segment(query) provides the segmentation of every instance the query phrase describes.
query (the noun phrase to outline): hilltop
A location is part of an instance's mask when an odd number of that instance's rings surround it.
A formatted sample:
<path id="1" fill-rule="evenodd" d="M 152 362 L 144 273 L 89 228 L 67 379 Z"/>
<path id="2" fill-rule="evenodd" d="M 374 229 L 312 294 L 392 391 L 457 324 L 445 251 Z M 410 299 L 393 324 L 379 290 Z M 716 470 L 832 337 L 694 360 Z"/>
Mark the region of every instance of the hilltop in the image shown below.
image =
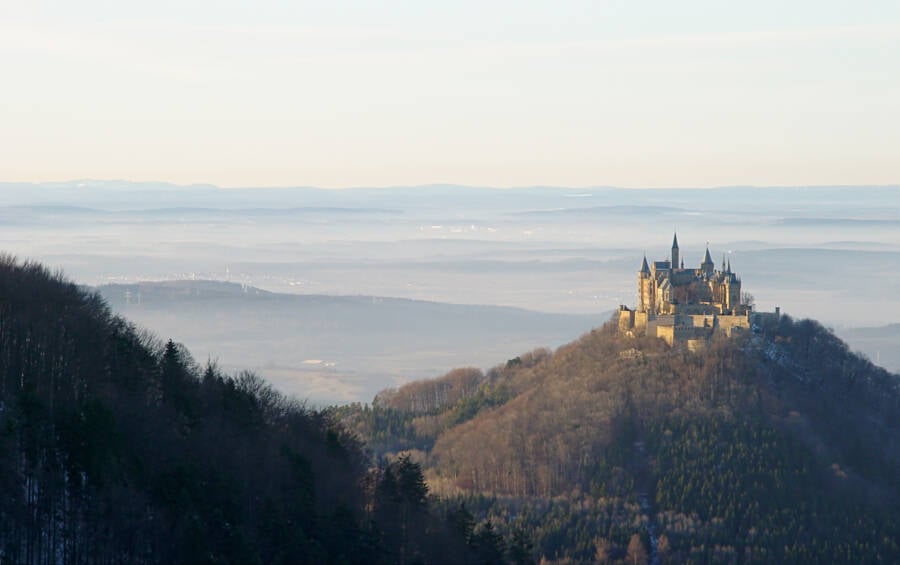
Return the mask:
<path id="1" fill-rule="evenodd" d="M 485 372 L 461 368 L 435 380 L 418 382 L 379 394 L 371 406 L 344 408 L 341 415 L 379 454 L 407 450 L 425 466 L 429 484 L 440 493 L 466 501 L 480 519 L 492 521 L 501 531 L 523 531 L 534 540 L 534 557 L 581 561 L 647 557 L 680 561 L 896 561 L 900 555 L 896 509 L 900 501 L 896 477 L 900 475 L 900 378 L 851 353 L 845 344 L 815 321 L 773 315 L 759 318 L 752 332 L 742 337 L 714 339 L 699 353 L 668 347 L 659 339 L 618 337 L 612 322 L 555 351 L 535 350 Z"/>

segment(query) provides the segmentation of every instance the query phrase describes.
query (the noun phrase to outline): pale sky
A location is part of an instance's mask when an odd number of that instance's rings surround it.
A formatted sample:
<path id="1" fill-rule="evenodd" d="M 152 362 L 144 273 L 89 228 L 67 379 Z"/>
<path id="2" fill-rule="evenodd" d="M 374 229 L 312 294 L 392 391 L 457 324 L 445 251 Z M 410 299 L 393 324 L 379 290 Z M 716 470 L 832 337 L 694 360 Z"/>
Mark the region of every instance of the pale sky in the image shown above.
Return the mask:
<path id="1" fill-rule="evenodd" d="M 406 185 L 443 182 L 487 186 L 561 185 L 625 187 L 900 183 L 900 1 L 870 1 L 562 1 L 344 2 L 338 1 L 126 0 L 0 0 L 0 181 L 57 181 L 81 178 L 148 180 L 240 186 L 307 185 L 327 187 Z"/>

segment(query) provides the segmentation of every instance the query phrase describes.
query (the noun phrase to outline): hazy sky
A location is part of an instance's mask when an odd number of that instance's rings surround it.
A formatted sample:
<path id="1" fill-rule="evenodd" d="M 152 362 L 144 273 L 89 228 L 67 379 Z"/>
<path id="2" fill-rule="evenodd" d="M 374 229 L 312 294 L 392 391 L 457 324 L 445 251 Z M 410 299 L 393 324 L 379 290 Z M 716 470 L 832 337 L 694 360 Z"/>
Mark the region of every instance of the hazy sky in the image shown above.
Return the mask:
<path id="1" fill-rule="evenodd" d="M 530 185 L 706 186 L 732 184 L 900 184 L 900 1 L 880 1 L 550 1 L 358 2 L 246 1 L 0 0 L 0 181 L 35 181 L 95 178 L 215 183 L 225 186 L 283 185 L 366 186 L 444 182 L 499 186 Z"/>

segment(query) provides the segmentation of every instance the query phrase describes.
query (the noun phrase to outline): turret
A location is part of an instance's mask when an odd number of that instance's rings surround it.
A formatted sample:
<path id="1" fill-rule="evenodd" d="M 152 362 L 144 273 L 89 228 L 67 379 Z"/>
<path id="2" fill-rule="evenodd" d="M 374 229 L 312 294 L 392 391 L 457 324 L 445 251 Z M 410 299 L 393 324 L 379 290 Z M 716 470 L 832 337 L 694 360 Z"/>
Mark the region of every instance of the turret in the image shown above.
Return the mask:
<path id="1" fill-rule="evenodd" d="M 702 271 L 708 274 L 712 274 L 714 270 L 714 264 L 709 251 L 709 248 L 707 247 L 704 260 L 700 266 Z"/>
<path id="2" fill-rule="evenodd" d="M 638 276 L 638 301 L 637 310 L 641 312 L 651 311 L 653 308 L 654 297 L 653 286 L 653 280 L 649 266 L 645 254 Z"/>
<path id="3" fill-rule="evenodd" d="M 677 234 L 678 233 L 674 234 L 672 246 L 671 251 L 671 264 L 673 270 L 678 268 L 679 262 L 679 248 L 677 240 Z"/>

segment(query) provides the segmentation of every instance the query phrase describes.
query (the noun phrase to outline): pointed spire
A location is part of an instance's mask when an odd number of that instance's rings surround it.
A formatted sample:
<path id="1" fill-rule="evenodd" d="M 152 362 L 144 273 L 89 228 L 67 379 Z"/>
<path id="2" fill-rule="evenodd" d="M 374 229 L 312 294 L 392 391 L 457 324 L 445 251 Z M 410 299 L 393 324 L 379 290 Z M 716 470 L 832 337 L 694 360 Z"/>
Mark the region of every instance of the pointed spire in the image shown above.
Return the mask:
<path id="1" fill-rule="evenodd" d="M 730 274 L 732 272 L 731 269 L 730 261 L 730 257 L 729 256 L 727 266 L 727 270 L 726 272 Z"/>
<path id="2" fill-rule="evenodd" d="M 715 265 L 711 257 L 709 249 L 707 243 L 707 246 L 703 263 L 701 263 L 700 268 L 707 276 L 711 276 L 714 273 Z"/>
<path id="3" fill-rule="evenodd" d="M 683 269 L 684 269 L 684 261 L 682 257 L 681 262 L 680 268 Z"/>
<path id="4" fill-rule="evenodd" d="M 674 270 L 678 269 L 679 261 L 679 249 L 677 239 L 677 233 L 673 237 L 673 242 L 671 252 L 671 268 Z"/>
<path id="5" fill-rule="evenodd" d="M 646 258 L 646 254 L 644 254 L 642 266 L 640 272 L 641 273 L 649 273 L 650 271 L 648 263 Z"/>
<path id="6" fill-rule="evenodd" d="M 722 265 L 722 272 L 725 272 L 726 268 L 726 256 L 723 252 Z"/>

